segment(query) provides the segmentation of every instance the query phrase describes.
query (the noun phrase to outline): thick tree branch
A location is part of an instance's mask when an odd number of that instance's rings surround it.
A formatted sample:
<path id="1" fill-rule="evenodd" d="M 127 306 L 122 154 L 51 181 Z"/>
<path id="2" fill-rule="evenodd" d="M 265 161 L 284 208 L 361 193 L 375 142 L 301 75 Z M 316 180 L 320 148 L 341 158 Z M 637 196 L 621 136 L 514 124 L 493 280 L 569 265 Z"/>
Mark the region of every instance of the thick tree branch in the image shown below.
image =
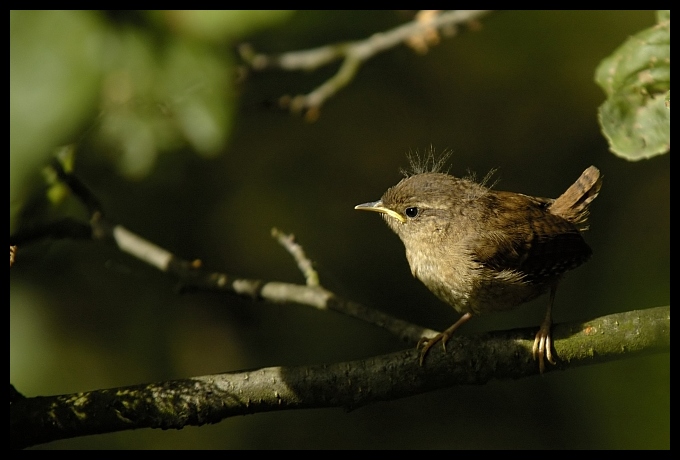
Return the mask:
<path id="1" fill-rule="evenodd" d="M 79 436 L 142 428 L 181 429 L 185 426 L 215 423 L 232 416 L 265 412 L 308 408 L 341 407 L 352 409 L 378 401 L 391 400 L 450 386 L 483 384 L 493 379 L 515 379 L 538 374 L 538 369 L 530 354 L 536 329 L 529 328 L 467 336 L 454 336 L 448 343 L 447 352 L 435 346 L 422 367 L 418 365 L 418 352 L 413 348 L 404 351 L 357 361 L 314 366 L 274 367 L 204 376 L 158 383 L 47 397 L 13 398 L 10 404 L 10 439 L 12 448 L 22 448 L 46 442 Z M 582 323 L 564 323 L 554 327 L 555 346 L 559 360 L 558 365 L 548 367 L 548 372 L 660 352 L 668 352 L 670 348 L 670 306 L 615 314 Z"/>

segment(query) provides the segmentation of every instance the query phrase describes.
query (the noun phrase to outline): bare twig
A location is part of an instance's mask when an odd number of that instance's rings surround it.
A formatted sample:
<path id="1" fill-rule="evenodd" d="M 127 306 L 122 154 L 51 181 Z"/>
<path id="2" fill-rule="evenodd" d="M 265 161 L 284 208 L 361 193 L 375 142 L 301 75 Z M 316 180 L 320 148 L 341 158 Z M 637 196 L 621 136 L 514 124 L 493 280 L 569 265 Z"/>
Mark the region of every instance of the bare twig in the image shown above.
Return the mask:
<path id="1" fill-rule="evenodd" d="M 441 12 L 441 10 L 421 10 L 415 16 L 414 21 L 418 21 L 427 28 L 419 35 L 413 35 L 405 40 L 406 44 L 420 54 L 426 54 L 430 47 L 437 45 L 440 41 L 440 36 L 437 28 L 431 26 L 431 24 L 434 20 Z"/>
<path id="2" fill-rule="evenodd" d="M 292 255 L 302 273 L 305 278 L 307 286 L 319 286 L 319 280 L 318 273 L 314 270 L 312 262 L 307 257 L 303 249 L 299 244 L 295 242 L 295 238 L 293 234 L 285 234 L 276 228 L 272 228 L 271 232 L 273 237 Z"/>
<path id="3" fill-rule="evenodd" d="M 415 343 L 423 336 L 430 337 L 436 335 L 436 331 L 421 327 L 340 297 L 320 286 L 317 275 L 303 250 L 292 237 L 279 232 L 277 238 L 295 258 L 307 281 L 307 285 L 241 278 L 224 273 L 207 270 L 199 259 L 186 260 L 136 234 L 123 226 L 108 221 L 92 192 L 76 175 L 65 172 L 57 161 L 51 166 L 56 169 L 57 175 L 70 187 L 74 194 L 92 214 L 88 224 L 69 218 L 35 228 L 24 229 L 10 238 L 10 244 L 23 244 L 47 238 L 91 239 L 113 243 L 123 252 L 163 272 L 176 276 L 180 281 L 182 291 L 219 291 L 258 300 L 264 300 L 274 303 L 289 303 L 309 306 L 319 309 L 336 311 L 383 328 L 405 341 Z"/>
<path id="4" fill-rule="evenodd" d="M 447 36 L 455 36 L 460 25 L 472 22 L 487 14 L 488 10 L 457 10 L 455 11 L 445 11 L 438 14 L 428 14 L 420 15 L 412 21 L 385 32 L 376 33 L 363 40 L 323 46 L 315 49 L 288 52 L 277 56 L 272 56 L 254 52 L 249 45 L 242 45 L 239 50 L 242 57 L 252 69 L 257 71 L 274 68 L 285 70 L 312 70 L 342 58 L 344 60 L 336 74 L 316 89 L 305 95 L 298 95 L 292 98 L 284 96 L 279 103 L 296 113 L 304 110 L 307 121 L 314 121 L 319 114 L 320 109 L 324 102 L 345 86 L 353 79 L 362 63 L 380 53 L 405 42 L 423 51 L 428 46 L 435 44 L 434 35 L 438 31 L 445 31 Z"/>

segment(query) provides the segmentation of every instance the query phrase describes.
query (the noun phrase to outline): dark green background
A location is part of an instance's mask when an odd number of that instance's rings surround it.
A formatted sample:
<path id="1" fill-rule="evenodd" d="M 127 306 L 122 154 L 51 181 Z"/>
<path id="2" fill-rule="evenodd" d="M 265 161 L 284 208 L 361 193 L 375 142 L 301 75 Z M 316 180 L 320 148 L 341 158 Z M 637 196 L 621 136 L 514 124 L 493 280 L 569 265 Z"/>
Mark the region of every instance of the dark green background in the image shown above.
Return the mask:
<path id="1" fill-rule="evenodd" d="M 133 179 L 118 172 L 117 156 L 90 139 L 97 126 L 99 76 L 72 97 L 77 110 L 41 150 L 18 151 L 17 140 L 42 134 L 10 124 L 10 176 L 27 177 L 10 188 L 10 231 L 15 229 L 42 166 L 58 143 L 78 141 L 75 172 L 95 190 L 110 218 L 184 258 L 201 258 L 206 267 L 245 277 L 303 283 L 292 258 L 268 235 L 273 226 L 294 234 L 317 266 L 323 286 L 343 296 L 436 330 L 450 325 L 458 316 L 411 276 L 400 241 L 375 215 L 353 211 L 354 204 L 374 200 L 400 179 L 408 151 L 452 150 L 450 173 L 459 175 L 498 168 L 496 188 L 555 198 L 592 163 L 604 173 L 603 191 L 592 206 L 591 229 L 585 237 L 594 250 L 592 261 L 568 275 L 557 293 L 554 319 L 559 322 L 584 320 L 611 313 L 664 305 L 670 303 L 670 154 L 633 164 L 610 154 L 595 117 L 605 95 L 593 81 L 596 65 L 631 35 L 654 24 L 654 12 L 551 12 L 497 12 L 481 19 L 482 29 L 445 40 L 422 57 L 404 46 L 392 49 L 367 62 L 349 86 L 326 103 L 316 124 L 272 109 L 266 102 L 285 94 L 309 92 L 332 74 L 337 65 L 309 73 L 272 71 L 255 75 L 233 86 L 233 122 L 225 149 L 210 157 L 196 155 L 191 148 L 173 148 L 161 154 L 147 173 Z M 375 327 L 343 316 L 296 305 L 256 304 L 220 294 L 175 295 L 175 281 L 110 247 L 91 242 L 53 241 L 22 247 L 10 277 L 10 382 L 28 396 L 61 394 L 251 368 L 349 361 L 410 347 Z M 215 425 L 176 431 L 142 430 L 54 442 L 43 448 L 670 448 L 670 354 L 662 354 L 508 382 L 495 382 L 479 387 L 459 387 L 373 405 L 348 413 L 341 409 L 291 411 L 232 418 Z M 201 45 L 237 63 L 231 45 L 243 39 L 262 52 L 283 52 L 368 36 L 409 20 L 406 12 L 301 12 L 235 39 Z M 95 29 L 115 33 L 123 27 L 147 29 L 157 42 L 174 33 L 155 14 L 87 14 Z M 547 297 L 514 311 L 473 320 L 460 333 L 537 325 L 541 321 Z M 38 75 L 45 61 L 24 62 L 11 15 L 11 67 L 20 62 Z M 59 213 L 82 216 L 74 204 L 60 207 Z M 11 113 L 25 102 L 14 94 L 10 87 Z M 35 210 L 31 218 L 46 218 Z"/>

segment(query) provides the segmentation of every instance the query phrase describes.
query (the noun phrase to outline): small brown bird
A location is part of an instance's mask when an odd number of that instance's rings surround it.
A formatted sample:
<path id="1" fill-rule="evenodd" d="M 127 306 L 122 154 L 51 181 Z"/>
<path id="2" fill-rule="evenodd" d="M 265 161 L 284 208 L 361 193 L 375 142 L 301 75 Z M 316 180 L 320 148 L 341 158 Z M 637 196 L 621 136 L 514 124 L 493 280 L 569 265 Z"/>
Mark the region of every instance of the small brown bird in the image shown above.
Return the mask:
<path id="1" fill-rule="evenodd" d="M 357 205 L 354 209 L 380 212 L 386 223 L 402 239 L 412 274 L 421 281 L 437 296 L 464 315 L 445 331 L 430 339 L 422 338 L 418 345 L 421 365 L 429 349 L 440 340 L 444 346 L 455 330 L 474 316 L 514 308 L 550 290 L 550 300 L 545 318 L 536 336 L 532 353 L 543 373 L 546 359 L 554 365 L 551 334 L 551 310 L 557 285 L 562 275 L 587 261 L 592 252 L 580 233 L 587 229 L 588 206 L 598 195 L 602 181 L 599 170 L 592 165 L 557 199 L 539 198 L 512 192 L 493 190 L 470 179 L 456 177 L 436 171 L 442 166 L 440 160 L 427 172 L 417 171 L 387 190 L 379 201 Z"/>

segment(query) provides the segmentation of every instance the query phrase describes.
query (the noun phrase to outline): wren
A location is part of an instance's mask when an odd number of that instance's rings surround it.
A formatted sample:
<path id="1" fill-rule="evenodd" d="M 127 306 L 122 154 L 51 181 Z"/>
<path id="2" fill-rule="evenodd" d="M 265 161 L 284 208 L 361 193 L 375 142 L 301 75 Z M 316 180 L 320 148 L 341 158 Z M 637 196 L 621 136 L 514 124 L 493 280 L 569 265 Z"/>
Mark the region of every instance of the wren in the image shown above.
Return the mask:
<path id="1" fill-rule="evenodd" d="M 422 338 L 418 344 L 421 366 L 429 349 L 440 340 L 446 351 L 446 342 L 460 326 L 475 316 L 514 308 L 549 291 L 550 297 L 546 315 L 535 338 L 532 351 L 534 360 L 538 359 L 540 373 L 545 370 L 545 360 L 555 365 L 551 334 L 551 311 L 558 283 L 564 273 L 579 266 L 588 260 L 593 253 L 581 234 L 586 230 L 589 204 L 598 196 L 602 181 L 600 171 L 594 166 L 588 167 L 575 182 L 557 199 L 535 197 L 513 192 L 494 190 L 469 178 L 459 178 L 438 171 L 441 165 L 438 161 L 430 171 L 417 170 L 386 191 L 380 200 L 358 205 L 354 209 L 380 212 L 387 225 L 402 239 L 411 271 L 428 289 L 463 315 L 450 327 L 432 338 Z"/>

